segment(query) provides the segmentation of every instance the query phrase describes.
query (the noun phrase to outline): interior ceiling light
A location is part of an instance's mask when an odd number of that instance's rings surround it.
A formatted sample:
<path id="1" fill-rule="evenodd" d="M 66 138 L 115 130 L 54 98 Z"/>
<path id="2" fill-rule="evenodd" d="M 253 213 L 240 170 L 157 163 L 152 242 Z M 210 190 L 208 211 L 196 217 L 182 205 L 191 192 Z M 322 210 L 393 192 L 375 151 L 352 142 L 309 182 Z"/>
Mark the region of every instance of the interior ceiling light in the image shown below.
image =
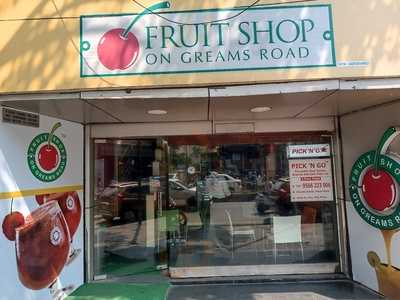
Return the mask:
<path id="1" fill-rule="evenodd" d="M 147 113 L 153 115 L 163 115 L 167 114 L 167 111 L 166 110 L 156 109 L 154 110 L 148 110 Z"/>
<path id="2" fill-rule="evenodd" d="M 255 113 L 261 113 L 270 111 L 273 109 L 270 107 L 255 107 L 251 109 L 250 108 L 250 112 Z"/>

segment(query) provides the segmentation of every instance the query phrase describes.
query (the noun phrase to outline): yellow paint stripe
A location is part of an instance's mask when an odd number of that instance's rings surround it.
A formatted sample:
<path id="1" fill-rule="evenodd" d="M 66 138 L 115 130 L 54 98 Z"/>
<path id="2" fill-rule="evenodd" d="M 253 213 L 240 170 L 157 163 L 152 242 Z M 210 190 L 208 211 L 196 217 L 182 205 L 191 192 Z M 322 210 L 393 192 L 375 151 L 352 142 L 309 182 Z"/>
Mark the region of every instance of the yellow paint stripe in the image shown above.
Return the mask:
<path id="1" fill-rule="evenodd" d="M 35 189 L 31 189 L 23 190 L 8 192 L 0 192 L 0 200 L 22 197 L 32 196 L 45 194 L 56 193 L 60 193 L 72 191 L 78 191 L 83 190 L 83 185 L 73 185 L 69 186 L 64 186 L 51 188 Z"/>

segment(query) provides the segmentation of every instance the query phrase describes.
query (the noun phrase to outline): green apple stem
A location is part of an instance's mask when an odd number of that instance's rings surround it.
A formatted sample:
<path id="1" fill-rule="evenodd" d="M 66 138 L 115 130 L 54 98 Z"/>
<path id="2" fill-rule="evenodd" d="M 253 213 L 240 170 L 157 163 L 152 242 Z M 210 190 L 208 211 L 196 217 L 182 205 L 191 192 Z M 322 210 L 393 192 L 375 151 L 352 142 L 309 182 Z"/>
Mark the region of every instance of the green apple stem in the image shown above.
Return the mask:
<path id="1" fill-rule="evenodd" d="M 374 176 L 378 174 L 379 164 L 379 156 L 384 154 L 387 150 L 392 141 L 400 134 L 400 128 L 398 127 L 390 127 L 385 131 L 380 140 L 377 148 L 375 152 L 373 163 L 374 172 Z"/>
<path id="2" fill-rule="evenodd" d="M 11 204 L 10 207 L 11 205 L 10 210 L 10 214 L 12 214 L 13 210 L 13 196 L 11 200 Z"/>
<path id="3" fill-rule="evenodd" d="M 61 127 L 61 123 L 59 122 L 57 122 L 52 128 L 49 134 L 48 139 L 48 143 L 47 148 L 49 148 L 51 144 L 52 139 L 55 131 L 59 128 Z"/>
<path id="4" fill-rule="evenodd" d="M 153 5 L 148 8 L 140 13 L 135 18 L 128 26 L 124 31 L 122 34 L 122 38 L 126 38 L 129 32 L 137 21 L 142 17 L 147 14 L 151 13 L 156 10 L 170 8 L 170 2 L 166 1 L 165 2 L 161 2 Z"/>

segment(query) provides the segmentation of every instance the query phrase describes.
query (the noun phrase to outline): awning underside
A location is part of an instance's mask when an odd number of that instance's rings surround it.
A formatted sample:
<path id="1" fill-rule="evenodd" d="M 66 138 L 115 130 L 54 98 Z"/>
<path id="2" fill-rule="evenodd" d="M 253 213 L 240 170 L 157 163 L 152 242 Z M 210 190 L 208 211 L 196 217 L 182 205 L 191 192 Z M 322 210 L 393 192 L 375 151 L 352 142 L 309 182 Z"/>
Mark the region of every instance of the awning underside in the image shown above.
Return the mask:
<path id="1" fill-rule="evenodd" d="M 0 105 L 37 113 L 85 124 L 130 123 L 172 122 L 195 121 L 244 121 L 286 119 L 295 119 L 339 116 L 367 108 L 392 102 L 400 99 L 400 79 L 380 79 L 351 81 L 335 80 L 238 86 L 211 88 L 128 90 L 66 93 L 19 95 L 0 95 Z M 270 111 L 258 113 L 254 113 L 249 110 L 256 107 L 270 107 Z M 165 110 L 166 114 L 158 115 L 148 114 L 152 110 Z"/>

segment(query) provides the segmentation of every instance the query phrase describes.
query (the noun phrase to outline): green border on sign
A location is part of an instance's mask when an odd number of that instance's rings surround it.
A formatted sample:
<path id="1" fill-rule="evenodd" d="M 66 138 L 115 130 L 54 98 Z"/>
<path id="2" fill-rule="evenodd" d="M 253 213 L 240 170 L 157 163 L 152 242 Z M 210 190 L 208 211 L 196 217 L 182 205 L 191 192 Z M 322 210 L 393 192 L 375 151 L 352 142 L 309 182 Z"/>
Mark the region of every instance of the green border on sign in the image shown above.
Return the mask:
<path id="1" fill-rule="evenodd" d="M 42 171 L 39 167 L 36 162 L 37 149 L 44 144 L 48 142 L 49 133 L 43 133 L 38 135 L 33 139 L 28 147 L 27 156 L 27 162 L 30 170 L 33 175 L 39 180 L 43 182 L 52 182 L 58 179 L 62 175 L 65 170 L 67 162 L 67 155 L 65 146 L 61 140 L 55 135 L 53 135 L 52 140 L 52 144 L 54 144 L 58 150 L 60 154 L 60 161 L 58 166 L 56 170 L 50 173 L 46 173 Z"/>
<path id="2" fill-rule="evenodd" d="M 173 74 L 198 73 L 227 72 L 258 70 L 267 70 L 290 69 L 319 68 L 317 67 L 336 67 L 336 60 L 335 43 L 333 23 L 333 19 L 332 4 L 319 4 L 315 5 L 307 5 L 285 6 L 275 6 L 271 7 L 261 6 L 253 7 L 246 10 L 255 10 L 289 9 L 315 7 L 323 7 L 328 8 L 329 22 L 330 26 L 331 38 L 330 37 L 332 52 L 332 64 L 322 65 L 309 65 L 297 66 L 275 67 L 245 68 L 230 69 L 206 70 L 201 69 L 199 70 L 171 71 L 155 72 L 126 73 L 108 74 L 95 74 L 89 75 L 83 74 L 83 57 L 82 53 L 83 49 L 82 42 L 83 31 L 82 26 L 83 22 L 83 18 L 105 17 L 126 16 L 130 15 L 133 16 L 139 15 L 130 13 L 112 14 L 84 15 L 80 15 L 80 77 L 108 77 L 132 75 L 150 75 Z M 232 11 L 243 10 L 243 8 L 230 8 L 228 9 L 212 9 L 196 10 L 174 11 L 161 12 L 157 14 L 176 14 L 185 13 L 204 12 L 227 11 Z"/>
<path id="3" fill-rule="evenodd" d="M 374 211 L 367 207 L 361 198 L 360 193 L 361 188 L 359 185 L 361 175 L 365 173 L 366 170 L 372 168 L 375 154 L 375 151 L 370 151 L 360 156 L 354 164 L 351 170 L 349 181 L 349 191 L 351 200 L 355 209 L 362 219 L 373 227 L 384 230 L 391 230 L 400 228 L 400 205 L 398 205 L 394 212 L 389 215 L 376 214 Z M 400 164 L 395 160 L 386 155 L 379 155 L 379 169 L 384 170 L 392 176 L 399 185 L 400 182 Z"/>

